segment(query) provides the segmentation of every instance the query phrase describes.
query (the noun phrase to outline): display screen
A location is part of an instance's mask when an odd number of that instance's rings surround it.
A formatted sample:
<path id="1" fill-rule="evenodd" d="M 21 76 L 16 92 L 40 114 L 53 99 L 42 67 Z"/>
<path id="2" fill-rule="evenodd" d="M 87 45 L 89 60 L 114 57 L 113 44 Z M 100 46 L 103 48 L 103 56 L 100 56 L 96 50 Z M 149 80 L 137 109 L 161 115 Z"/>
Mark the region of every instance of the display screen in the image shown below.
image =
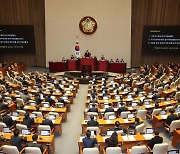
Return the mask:
<path id="1" fill-rule="evenodd" d="M 34 33 L 34 29 L 32 25 L 0 25 L 0 51 L 4 51 L 7 52 L 9 51 L 14 52 L 18 51 L 25 52 L 35 52 L 35 48 Z"/>
<path id="2" fill-rule="evenodd" d="M 154 53 L 156 54 L 161 53 L 178 54 L 180 53 L 180 26 L 145 26 L 144 28 L 143 39 L 142 52 L 145 53 Z"/>

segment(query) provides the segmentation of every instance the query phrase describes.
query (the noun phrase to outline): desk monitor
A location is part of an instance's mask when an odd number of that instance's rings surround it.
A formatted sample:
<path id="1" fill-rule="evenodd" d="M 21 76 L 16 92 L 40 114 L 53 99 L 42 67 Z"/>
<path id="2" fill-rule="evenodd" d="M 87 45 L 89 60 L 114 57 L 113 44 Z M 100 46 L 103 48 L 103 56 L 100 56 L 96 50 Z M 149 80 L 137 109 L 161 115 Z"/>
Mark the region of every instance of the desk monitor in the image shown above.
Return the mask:
<path id="1" fill-rule="evenodd" d="M 146 128 L 146 134 L 153 134 L 154 133 L 154 129 L 152 128 Z"/>
<path id="2" fill-rule="evenodd" d="M 167 96 L 166 101 L 170 101 L 171 99 L 172 98 L 168 97 Z"/>
<path id="3" fill-rule="evenodd" d="M 41 136 L 50 136 L 50 130 L 41 130 L 40 133 Z"/>
<path id="4" fill-rule="evenodd" d="M 160 110 L 160 115 L 165 115 L 166 113 L 166 111 L 162 110 L 161 112 Z"/>
<path id="5" fill-rule="evenodd" d="M 144 105 L 150 105 L 150 101 L 149 100 L 145 100 L 147 101 L 144 101 Z"/>
<path id="6" fill-rule="evenodd" d="M 31 113 L 30 116 L 32 118 L 36 118 L 37 116 L 37 114 L 33 113 Z"/>
<path id="7" fill-rule="evenodd" d="M 179 154 L 179 150 L 169 150 L 167 154 Z"/>
<path id="8" fill-rule="evenodd" d="M 130 114 L 127 114 L 127 118 L 130 119 L 130 118 L 134 118 L 136 116 L 132 113 L 128 113 Z"/>
<path id="9" fill-rule="evenodd" d="M 6 133 L 10 133 L 11 131 L 9 127 L 3 127 L 3 132 Z"/>
<path id="10" fill-rule="evenodd" d="M 43 103 L 43 107 L 48 108 L 49 107 L 49 103 Z"/>
<path id="11" fill-rule="evenodd" d="M 36 106 L 36 102 L 30 102 L 30 106 Z"/>
<path id="12" fill-rule="evenodd" d="M 110 120 L 114 120 L 116 117 L 113 115 L 109 115 L 108 118 Z"/>
<path id="13" fill-rule="evenodd" d="M 64 106 L 63 102 L 62 104 L 60 103 L 59 103 L 55 105 L 57 106 L 55 107 L 59 108 L 63 108 Z"/>
<path id="14" fill-rule="evenodd" d="M 30 135 L 31 133 L 29 129 L 22 129 L 21 132 L 23 135 Z"/>
<path id="15" fill-rule="evenodd" d="M 105 135 L 110 136 L 115 132 L 111 130 L 107 130 L 107 134 Z"/>
<path id="16" fill-rule="evenodd" d="M 137 106 L 138 105 L 137 102 L 132 102 L 132 106 Z"/>
<path id="17" fill-rule="evenodd" d="M 19 113 L 17 112 L 12 112 L 12 116 L 17 117 L 19 116 Z"/>
<path id="18" fill-rule="evenodd" d="M 48 117 L 49 120 L 55 120 L 56 119 L 56 115 L 52 114 L 49 114 Z"/>

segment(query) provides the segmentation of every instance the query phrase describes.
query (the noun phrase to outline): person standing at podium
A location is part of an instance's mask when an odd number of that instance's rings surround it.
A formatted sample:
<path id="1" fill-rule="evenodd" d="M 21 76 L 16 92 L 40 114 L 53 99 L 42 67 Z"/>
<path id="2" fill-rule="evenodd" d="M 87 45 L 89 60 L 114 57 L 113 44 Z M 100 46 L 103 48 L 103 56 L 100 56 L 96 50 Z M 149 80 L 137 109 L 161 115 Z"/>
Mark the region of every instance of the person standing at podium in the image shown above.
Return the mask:
<path id="1" fill-rule="evenodd" d="M 85 58 L 90 58 L 91 57 L 91 53 L 87 50 L 84 55 Z"/>

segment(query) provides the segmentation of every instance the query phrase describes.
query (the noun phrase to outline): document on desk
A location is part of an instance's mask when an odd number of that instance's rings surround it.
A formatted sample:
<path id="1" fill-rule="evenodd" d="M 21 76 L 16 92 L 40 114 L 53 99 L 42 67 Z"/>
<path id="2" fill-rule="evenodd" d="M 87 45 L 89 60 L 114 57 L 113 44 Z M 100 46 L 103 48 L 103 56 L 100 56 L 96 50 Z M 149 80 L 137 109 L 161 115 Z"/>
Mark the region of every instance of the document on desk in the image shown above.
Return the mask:
<path id="1" fill-rule="evenodd" d="M 17 120 L 19 117 L 11 116 L 13 121 Z"/>
<path id="2" fill-rule="evenodd" d="M 168 105 L 169 104 L 171 103 L 167 101 L 163 102 Z"/>
<path id="3" fill-rule="evenodd" d="M 167 119 L 168 115 L 162 115 L 160 116 L 164 119 Z"/>
<path id="4" fill-rule="evenodd" d="M 105 120 L 107 124 L 111 124 L 112 123 L 111 120 Z"/>
<path id="5" fill-rule="evenodd" d="M 47 109 L 44 107 L 42 107 L 41 110 L 45 111 Z"/>
<path id="6" fill-rule="evenodd" d="M 24 109 L 28 109 L 30 107 L 28 106 L 24 106 Z"/>
<path id="7" fill-rule="evenodd" d="M 128 136 L 121 136 L 123 139 L 123 141 L 129 141 L 129 140 Z"/>
<path id="8" fill-rule="evenodd" d="M 129 137 L 128 135 L 129 141 L 136 141 L 136 140 L 133 135 L 129 135 Z"/>
<path id="9" fill-rule="evenodd" d="M 53 108 L 52 107 L 51 111 L 55 111 L 57 109 Z"/>
<path id="10" fill-rule="evenodd" d="M 144 135 L 143 135 L 146 140 L 149 140 L 153 138 L 154 137 L 153 134 L 146 134 Z"/>
<path id="11" fill-rule="evenodd" d="M 145 108 L 152 108 L 154 106 L 150 105 L 145 105 Z"/>

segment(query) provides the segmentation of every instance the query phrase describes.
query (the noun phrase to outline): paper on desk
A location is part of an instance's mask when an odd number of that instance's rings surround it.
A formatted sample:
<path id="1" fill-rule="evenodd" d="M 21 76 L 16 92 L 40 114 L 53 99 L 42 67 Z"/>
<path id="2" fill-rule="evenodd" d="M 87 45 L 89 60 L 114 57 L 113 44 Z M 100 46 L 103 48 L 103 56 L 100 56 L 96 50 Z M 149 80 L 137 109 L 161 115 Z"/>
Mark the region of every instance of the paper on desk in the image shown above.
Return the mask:
<path id="1" fill-rule="evenodd" d="M 145 105 L 145 108 L 152 108 L 154 106 L 150 105 Z"/>
<path id="2" fill-rule="evenodd" d="M 133 135 L 129 135 L 128 137 L 130 141 L 135 141 L 136 140 Z"/>
<path id="3" fill-rule="evenodd" d="M 168 115 L 162 115 L 160 116 L 164 119 L 167 119 Z"/>
<path id="4" fill-rule="evenodd" d="M 129 138 L 126 136 L 121 136 L 123 139 L 123 141 L 129 141 Z"/>
<path id="5" fill-rule="evenodd" d="M 24 109 L 28 109 L 30 107 L 28 106 L 24 106 Z"/>
<path id="6" fill-rule="evenodd" d="M 55 108 L 52 108 L 51 111 L 55 111 Z"/>
<path id="7" fill-rule="evenodd" d="M 127 101 L 133 101 L 133 98 L 127 98 Z"/>
<path id="8" fill-rule="evenodd" d="M 143 135 L 146 140 L 149 140 L 153 138 L 154 137 L 153 134 L 146 134 L 144 135 Z"/>
<path id="9" fill-rule="evenodd" d="M 106 120 L 107 125 L 108 124 L 111 124 L 112 123 L 111 120 Z"/>
<path id="10" fill-rule="evenodd" d="M 46 110 L 46 108 L 42 107 L 41 110 Z"/>
<path id="11" fill-rule="evenodd" d="M 170 102 L 165 101 L 164 103 L 166 104 L 170 104 Z"/>
<path id="12" fill-rule="evenodd" d="M 55 120 L 52 120 L 53 125 L 55 122 Z"/>
<path id="13" fill-rule="evenodd" d="M 14 121 L 18 119 L 19 117 L 12 116 L 12 120 Z"/>

